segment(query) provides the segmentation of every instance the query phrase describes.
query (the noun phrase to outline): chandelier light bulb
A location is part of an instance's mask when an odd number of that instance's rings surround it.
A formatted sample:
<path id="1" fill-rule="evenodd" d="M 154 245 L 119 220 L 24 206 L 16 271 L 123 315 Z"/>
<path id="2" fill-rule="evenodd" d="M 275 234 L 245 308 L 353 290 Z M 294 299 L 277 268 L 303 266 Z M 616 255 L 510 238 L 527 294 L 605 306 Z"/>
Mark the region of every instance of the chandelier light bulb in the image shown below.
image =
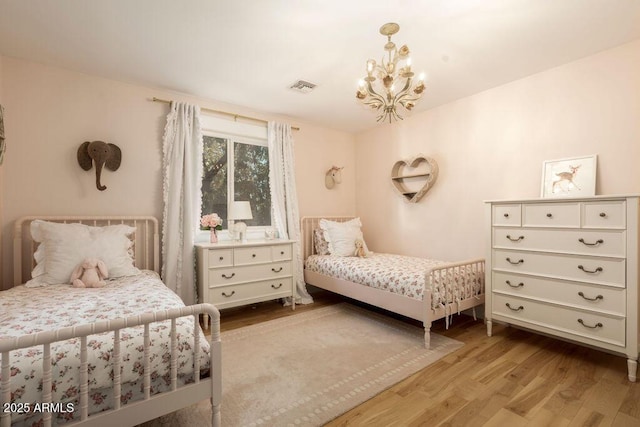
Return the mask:
<path id="1" fill-rule="evenodd" d="M 425 74 L 421 73 L 417 83 L 412 80 L 414 74 L 411 70 L 412 60 L 409 56 L 410 51 L 407 45 L 403 45 L 399 50 L 390 38 L 399 31 L 400 27 L 395 23 L 386 23 L 380 29 L 380 33 L 387 38 L 384 48 L 384 54 L 379 65 L 372 59 L 367 60 L 366 65 L 367 76 L 360 80 L 356 96 L 363 104 L 378 112 L 377 122 L 383 121 L 402 120 L 402 116 L 398 113 L 397 106 L 401 106 L 407 111 L 411 110 L 421 97 L 425 87 L 424 82 Z"/>

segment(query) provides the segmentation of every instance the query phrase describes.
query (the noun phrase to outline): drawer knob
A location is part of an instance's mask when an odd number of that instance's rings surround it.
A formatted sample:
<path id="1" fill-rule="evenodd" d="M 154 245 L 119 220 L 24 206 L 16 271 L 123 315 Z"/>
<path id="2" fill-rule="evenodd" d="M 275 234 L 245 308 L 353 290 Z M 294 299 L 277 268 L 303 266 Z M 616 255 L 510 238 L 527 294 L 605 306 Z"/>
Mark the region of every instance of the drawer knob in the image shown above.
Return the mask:
<path id="1" fill-rule="evenodd" d="M 227 274 L 222 274 L 222 277 L 226 279 L 230 279 L 234 277 L 235 275 L 235 273 L 233 273 L 229 276 L 225 275 Z"/>
<path id="2" fill-rule="evenodd" d="M 603 239 L 599 239 L 595 242 L 594 243 L 584 242 L 586 241 L 582 238 L 581 238 L 577 240 L 585 245 L 590 246 L 596 246 L 604 243 Z"/>
<path id="3" fill-rule="evenodd" d="M 593 326 L 585 324 L 583 320 L 581 319 L 576 320 L 582 325 L 587 328 L 594 329 L 603 327 L 603 324 L 599 322 Z"/>
<path id="4" fill-rule="evenodd" d="M 252 254 L 252 258 L 255 258 L 256 256 L 256 254 Z"/>
<path id="5" fill-rule="evenodd" d="M 228 298 L 229 297 L 233 296 L 235 293 L 235 291 L 233 291 L 229 294 L 224 293 L 226 292 L 222 292 L 222 294 L 223 296 Z"/>
<path id="6" fill-rule="evenodd" d="M 508 303 L 505 304 L 510 310 L 518 312 L 524 309 L 524 308 L 521 304 L 519 307 L 515 308 L 511 307 L 512 306 Z"/>
<path id="7" fill-rule="evenodd" d="M 552 218 L 554 216 L 550 213 L 548 213 L 545 215 L 549 218 Z"/>
<path id="8" fill-rule="evenodd" d="M 271 284 L 271 287 L 274 289 L 278 289 L 282 287 L 282 283 L 278 284 L 277 286 L 273 284 Z"/>
<path id="9" fill-rule="evenodd" d="M 272 270 L 271 268 L 272 272 L 277 273 L 282 271 L 283 269 L 283 267 L 279 267 L 278 269 L 272 268 Z"/>
<path id="10" fill-rule="evenodd" d="M 604 212 L 602 212 L 598 215 L 603 218 L 607 216 L 608 215 Z"/>
<path id="11" fill-rule="evenodd" d="M 520 236 L 517 238 L 513 238 L 509 235 L 506 235 L 506 238 L 513 242 L 519 242 L 519 241 L 524 239 L 526 237 L 524 236 Z"/>
<path id="12" fill-rule="evenodd" d="M 577 294 L 586 300 L 592 301 L 603 300 L 604 297 L 602 295 L 598 295 L 594 298 L 586 297 L 582 291 L 581 291 Z"/>
<path id="13" fill-rule="evenodd" d="M 281 251 L 280 254 L 283 255 L 284 255 L 284 251 Z"/>
<path id="14" fill-rule="evenodd" d="M 504 213 L 503 215 L 506 219 L 507 217 L 508 219 L 509 215 L 508 213 Z"/>
<path id="15" fill-rule="evenodd" d="M 522 259 L 517 260 L 519 261 L 513 261 L 508 257 L 507 256 L 506 261 L 513 265 L 516 265 L 524 263 L 524 260 Z"/>
<path id="16" fill-rule="evenodd" d="M 507 280 L 505 281 L 507 285 L 513 288 L 523 287 L 524 285 L 523 281 L 515 285 L 513 284 L 508 280 Z"/>
<path id="17" fill-rule="evenodd" d="M 225 257 L 221 256 L 219 258 L 220 261 L 224 260 L 224 258 Z"/>
<path id="18" fill-rule="evenodd" d="M 589 270 L 585 269 L 582 265 L 579 265 L 578 268 L 579 269 L 587 273 L 591 274 L 595 274 L 603 271 L 603 269 L 602 267 L 598 267 L 594 270 Z"/>

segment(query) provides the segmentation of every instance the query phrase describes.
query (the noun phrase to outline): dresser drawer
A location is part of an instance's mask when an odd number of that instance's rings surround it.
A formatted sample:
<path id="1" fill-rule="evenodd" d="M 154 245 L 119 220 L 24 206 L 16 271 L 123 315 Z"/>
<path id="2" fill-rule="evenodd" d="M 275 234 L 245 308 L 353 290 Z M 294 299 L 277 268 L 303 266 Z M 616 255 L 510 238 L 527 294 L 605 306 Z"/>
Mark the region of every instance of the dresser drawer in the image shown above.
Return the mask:
<path id="1" fill-rule="evenodd" d="M 493 247 L 526 250 L 600 256 L 625 257 L 626 248 L 626 232 L 622 230 L 594 230 L 574 229 L 562 230 L 540 229 L 511 229 L 495 227 L 493 231 Z"/>
<path id="2" fill-rule="evenodd" d="M 521 204 L 499 204 L 497 205 L 493 205 L 492 210 L 492 221 L 493 225 L 500 226 L 521 226 Z"/>
<path id="3" fill-rule="evenodd" d="M 493 266 L 494 270 L 525 274 L 530 274 L 559 279 L 572 280 L 621 287 L 625 287 L 626 272 L 625 268 L 626 264 L 624 259 L 606 258 L 525 252 L 502 250 L 493 250 Z"/>
<path id="4" fill-rule="evenodd" d="M 272 259 L 275 261 L 288 260 L 292 260 L 292 249 L 291 245 L 280 245 L 271 247 L 272 253 Z"/>
<path id="5" fill-rule="evenodd" d="M 526 227 L 563 227 L 576 228 L 580 227 L 580 203 L 543 203 L 527 204 L 523 205 L 523 212 L 522 225 Z"/>
<path id="6" fill-rule="evenodd" d="M 251 265 L 240 267 L 221 268 L 209 270 L 208 285 L 213 286 L 228 285 L 238 283 L 291 276 L 291 262 L 284 262 L 256 265 Z"/>
<path id="7" fill-rule="evenodd" d="M 262 263 L 271 262 L 271 246 L 255 246 L 257 247 L 237 248 L 234 249 L 234 264 L 237 266 L 242 265 L 257 264 Z"/>
<path id="8" fill-rule="evenodd" d="M 622 229 L 626 227 L 626 205 L 625 201 L 600 201 L 596 202 L 585 202 L 583 205 L 583 227 L 588 228 L 609 228 Z"/>
<path id="9" fill-rule="evenodd" d="M 291 296 L 292 284 L 292 280 L 290 277 L 271 280 L 216 287 L 210 289 L 208 302 L 221 308 L 227 305 L 238 305 L 237 303 L 241 301 L 246 301 L 270 299 L 280 296 Z"/>
<path id="10" fill-rule="evenodd" d="M 492 288 L 494 293 L 523 297 L 544 301 L 550 301 L 567 306 L 592 310 L 620 316 L 624 316 L 626 312 L 626 290 L 622 288 L 592 285 L 583 283 L 573 282 L 498 272 L 492 272 Z"/>
<path id="11" fill-rule="evenodd" d="M 626 343 L 625 336 L 625 321 L 624 317 L 608 316 L 603 314 L 584 311 L 506 295 L 493 294 L 493 314 L 509 319 L 514 319 L 534 325 L 546 327 L 574 335 L 578 341 L 582 337 L 624 347 Z"/>
<path id="12" fill-rule="evenodd" d="M 208 266 L 211 268 L 233 266 L 233 253 L 232 249 L 207 249 Z"/>

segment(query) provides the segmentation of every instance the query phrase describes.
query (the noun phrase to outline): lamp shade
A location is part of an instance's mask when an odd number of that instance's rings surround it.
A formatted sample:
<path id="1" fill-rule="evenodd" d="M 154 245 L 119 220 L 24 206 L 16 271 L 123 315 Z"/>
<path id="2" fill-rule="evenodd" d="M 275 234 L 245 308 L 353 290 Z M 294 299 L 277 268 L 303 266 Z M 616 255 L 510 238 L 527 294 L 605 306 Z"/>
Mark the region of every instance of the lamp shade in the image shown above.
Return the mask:
<path id="1" fill-rule="evenodd" d="M 229 219 L 236 220 L 244 220 L 253 219 L 250 202 L 248 201 L 237 201 L 232 203 L 231 208 L 229 214 Z"/>

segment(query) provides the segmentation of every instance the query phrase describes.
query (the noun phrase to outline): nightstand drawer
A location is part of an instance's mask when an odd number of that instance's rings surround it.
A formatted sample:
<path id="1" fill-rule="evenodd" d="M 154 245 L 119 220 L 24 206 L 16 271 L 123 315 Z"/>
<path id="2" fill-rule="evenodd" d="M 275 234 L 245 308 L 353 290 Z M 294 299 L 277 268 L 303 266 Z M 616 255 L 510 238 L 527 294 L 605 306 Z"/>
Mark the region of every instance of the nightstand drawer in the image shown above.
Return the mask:
<path id="1" fill-rule="evenodd" d="M 234 249 L 234 259 L 235 265 L 244 265 L 271 262 L 271 247 L 267 246 L 255 246 L 257 247 L 237 248 Z"/>
<path id="2" fill-rule="evenodd" d="M 257 265 L 252 265 L 240 267 L 236 267 L 213 269 L 209 271 L 209 275 L 208 286 L 217 286 L 268 279 L 290 276 L 292 270 L 290 262 L 278 262 L 276 263 Z"/>
<path id="3" fill-rule="evenodd" d="M 549 328 L 574 335 L 574 339 L 580 340 L 580 338 L 592 339 L 624 347 L 626 341 L 625 334 L 626 330 L 624 317 L 611 316 L 563 307 L 504 295 L 494 294 L 493 299 L 493 314 L 510 319 L 516 319 L 531 324 Z"/>
<path id="4" fill-rule="evenodd" d="M 211 268 L 224 267 L 233 266 L 233 253 L 232 249 L 208 249 L 208 266 Z"/>
<path id="5" fill-rule="evenodd" d="M 492 218 L 493 225 L 500 226 L 521 226 L 521 204 L 506 204 L 504 205 L 493 205 Z"/>
<path id="6" fill-rule="evenodd" d="M 208 302 L 215 305 L 220 308 L 224 308 L 225 305 L 237 305 L 238 302 L 243 301 L 249 303 L 259 300 L 277 298 L 280 296 L 291 296 L 292 282 L 292 278 L 282 278 L 280 279 L 239 284 L 235 285 L 217 287 L 210 290 Z"/>
<path id="7" fill-rule="evenodd" d="M 493 292 L 500 294 L 528 298 L 560 304 L 577 308 L 582 308 L 622 316 L 626 315 L 626 292 L 624 288 L 609 287 L 529 276 L 498 272 L 494 272 L 492 278 Z"/>
<path id="8" fill-rule="evenodd" d="M 626 205 L 625 201 L 600 201 L 598 202 L 592 202 L 584 203 L 583 208 L 583 227 L 588 228 L 607 228 L 624 229 L 626 226 Z"/>
<path id="9" fill-rule="evenodd" d="M 532 227 L 565 227 L 576 228 L 580 227 L 580 203 L 547 203 L 525 204 L 523 208 L 523 214 L 522 225 Z"/>
<path id="10" fill-rule="evenodd" d="M 519 274 L 530 274 L 540 276 L 620 287 L 625 287 L 626 281 L 626 264 L 625 259 L 607 258 L 554 254 L 500 250 L 493 250 L 493 269 L 506 272 L 511 272 Z"/>
<path id="11" fill-rule="evenodd" d="M 272 246 L 272 259 L 275 261 L 288 260 L 292 260 L 292 250 L 291 245 L 281 245 L 277 246 Z"/>
<path id="12" fill-rule="evenodd" d="M 626 235 L 624 230 L 596 230 L 574 229 L 563 230 L 547 229 L 514 229 L 495 227 L 493 231 L 493 247 L 498 248 L 552 252 L 556 252 L 572 254 L 600 256 L 622 257 L 626 256 Z"/>

